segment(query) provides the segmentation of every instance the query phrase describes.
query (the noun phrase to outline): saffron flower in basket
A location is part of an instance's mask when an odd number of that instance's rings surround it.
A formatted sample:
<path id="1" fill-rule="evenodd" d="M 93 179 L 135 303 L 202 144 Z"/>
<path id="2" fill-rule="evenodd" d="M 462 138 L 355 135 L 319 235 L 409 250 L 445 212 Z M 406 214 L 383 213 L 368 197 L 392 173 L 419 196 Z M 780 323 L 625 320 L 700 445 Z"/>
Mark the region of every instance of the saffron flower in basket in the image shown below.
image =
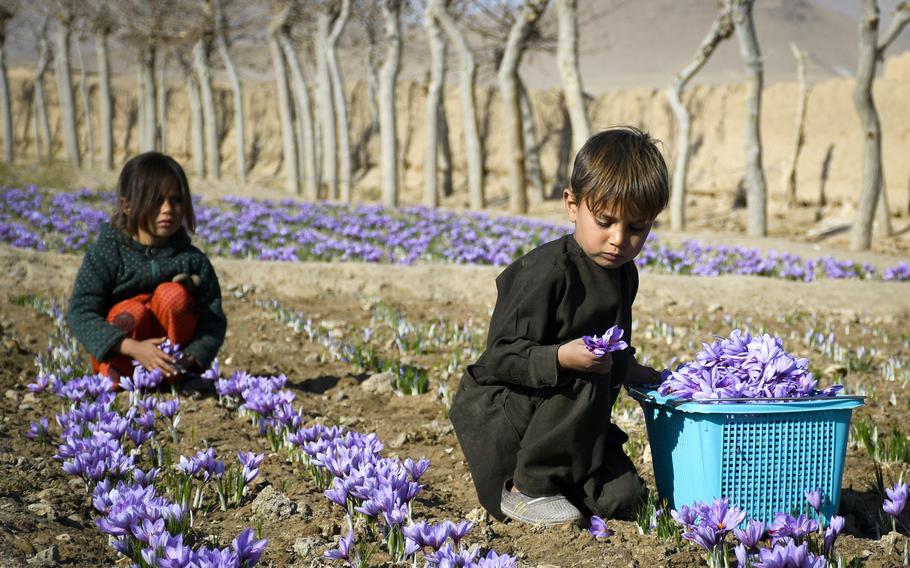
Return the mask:
<path id="1" fill-rule="evenodd" d="M 837 385 L 817 391 L 817 382 L 808 368 L 808 359 L 798 358 L 784 350 L 782 339 L 766 334 L 754 336 L 734 329 L 729 338 L 719 338 L 711 344 L 704 344 L 704 349 L 697 354 L 695 360 L 679 366 L 659 388 L 660 394 L 688 400 L 699 400 L 725 398 L 782 398 L 820 396 L 833 396 L 844 387 Z"/>
<path id="2" fill-rule="evenodd" d="M 587 349 L 597 357 L 602 357 L 607 353 L 622 350 L 628 347 L 627 343 L 621 339 L 625 330 L 616 325 L 606 330 L 600 337 L 596 336 L 583 336 L 583 341 Z"/>

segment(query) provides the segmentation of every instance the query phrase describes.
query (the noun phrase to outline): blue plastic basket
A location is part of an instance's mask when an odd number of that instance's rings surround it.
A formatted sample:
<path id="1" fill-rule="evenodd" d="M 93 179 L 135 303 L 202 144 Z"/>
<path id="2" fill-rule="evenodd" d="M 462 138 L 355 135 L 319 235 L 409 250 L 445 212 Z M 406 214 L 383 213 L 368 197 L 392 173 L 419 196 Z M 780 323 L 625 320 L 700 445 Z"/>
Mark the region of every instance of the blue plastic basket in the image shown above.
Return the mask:
<path id="1" fill-rule="evenodd" d="M 837 512 L 852 409 L 863 405 L 863 397 L 848 396 L 787 399 L 727 399 L 723 402 L 685 402 L 659 395 L 656 390 L 631 389 L 629 393 L 640 402 L 644 410 L 658 493 L 673 509 L 699 501 L 710 502 L 712 498 L 727 497 L 730 503 L 746 511 L 747 517 L 769 523 L 777 513 L 810 513 L 804 491 L 820 490 L 822 494 L 822 514 L 829 518 Z"/>

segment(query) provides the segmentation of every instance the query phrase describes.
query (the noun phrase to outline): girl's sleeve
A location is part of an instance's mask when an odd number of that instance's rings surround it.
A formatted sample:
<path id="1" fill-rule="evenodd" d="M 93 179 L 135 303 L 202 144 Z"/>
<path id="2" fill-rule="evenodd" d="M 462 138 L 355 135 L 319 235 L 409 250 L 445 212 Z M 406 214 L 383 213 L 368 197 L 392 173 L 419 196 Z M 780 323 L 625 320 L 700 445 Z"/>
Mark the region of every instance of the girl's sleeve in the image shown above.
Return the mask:
<path id="1" fill-rule="evenodd" d="M 75 281 L 67 315 L 67 323 L 76 338 L 90 354 L 100 361 L 105 359 L 111 349 L 125 337 L 125 333 L 106 321 L 107 311 L 111 306 L 111 295 L 116 283 L 116 268 L 119 262 L 116 258 L 106 257 L 96 244 L 89 249 L 85 256 Z"/>
<path id="2" fill-rule="evenodd" d="M 200 313 L 194 339 L 182 349 L 190 354 L 203 369 L 207 369 L 211 364 L 224 341 L 227 327 L 227 320 L 222 307 L 222 300 L 219 282 L 215 271 L 208 258 L 204 256 L 199 271 L 201 282 L 196 298 Z"/>
<path id="3" fill-rule="evenodd" d="M 491 319 L 487 350 L 484 356 L 484 365 L 489 373 L 479 373 L 478 382 L 506 383 L 533 388 L 540 388 L 556 385 L 558 380 L 557 352 L 559 345 L 554 338 L 559 325 L 555 320 L 557 307 L 565 288 L 564 271 L 556 264 L 536 269 L 524 267 L 514 276 L 506 272 L 497 279 L 498 299 Z"/>

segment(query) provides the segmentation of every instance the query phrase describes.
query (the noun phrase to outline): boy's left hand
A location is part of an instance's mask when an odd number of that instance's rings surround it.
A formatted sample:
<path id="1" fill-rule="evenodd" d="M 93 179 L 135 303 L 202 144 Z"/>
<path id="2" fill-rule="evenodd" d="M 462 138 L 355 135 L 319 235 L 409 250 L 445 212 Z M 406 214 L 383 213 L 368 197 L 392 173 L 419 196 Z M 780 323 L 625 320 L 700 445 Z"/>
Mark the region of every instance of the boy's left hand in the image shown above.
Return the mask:
<path id="1" fill-rule="evenodd" d="M 662 382 L 660 372 L 650 367 L 639 364 L 633 357 L 630 364 L 624 383 L 627 386 L 633 386 L 643 384 L 656 384 Z"/>

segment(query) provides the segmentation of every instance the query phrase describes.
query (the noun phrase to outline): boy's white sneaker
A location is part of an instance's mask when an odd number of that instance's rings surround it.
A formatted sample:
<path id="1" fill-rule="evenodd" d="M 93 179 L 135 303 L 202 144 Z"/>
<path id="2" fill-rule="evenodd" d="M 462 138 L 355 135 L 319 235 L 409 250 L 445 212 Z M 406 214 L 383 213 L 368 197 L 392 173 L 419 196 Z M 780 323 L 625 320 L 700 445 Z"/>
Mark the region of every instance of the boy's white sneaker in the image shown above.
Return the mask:
<path id="1" fill-rule="evenodd" d="M 561 494 L 541 497 L 531 497 L 519 492 L 514 492 L 505 487 L 503 488 L 500 507 L 504 515 L 514 520 L 540 526 L 553 525 L 575 521 L 583 518 L 582 513 Z"/>

